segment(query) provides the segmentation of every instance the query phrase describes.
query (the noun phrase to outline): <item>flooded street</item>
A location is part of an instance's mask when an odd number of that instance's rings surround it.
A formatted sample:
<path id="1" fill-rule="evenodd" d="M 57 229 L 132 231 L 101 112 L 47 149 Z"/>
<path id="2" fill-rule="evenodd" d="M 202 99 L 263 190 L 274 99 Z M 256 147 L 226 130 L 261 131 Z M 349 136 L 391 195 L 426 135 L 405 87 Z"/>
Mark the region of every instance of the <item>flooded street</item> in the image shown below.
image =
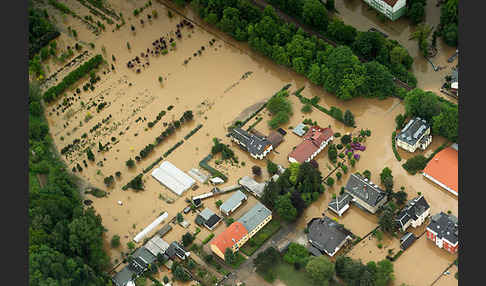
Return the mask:
<path id="1" fill-rule="evenodd" d="M 339 101 L 335 96 L 312 84 L 302 76 L 251 51 L 247 46 L 205 26 L 181 29 L 182 39 L 175 39 L 176 47 L 165 55 L 147 57 L 151 65 L 143 67 L 138 74 L 125 64 L 152 46 L 152 42 L 162 36 L 169 37 L 183 18 L 176 14 L 170 19 L 166 7 L 157 3 L 143 12 L 143 16 L 155 9 L 159 17 L 141 25 L 138 18 L 133 19 L 133 10 L 141 5 L 138 1 L 109 1 L 115 10 L 126 14 L 127 23 L 118 31 L 112 32 L 110 27 L 97 38 L 78 22 L 78 36 L 83 42 L 95 44 L 95 49 L 87 48 L 93 56 L 100 52 L 108 63 L 97 73 L 101 78 L 94 91 L 82 91 L 65 113 L 53 110 L 63 99 L 58 100 L 45 109 L 55 146 L 60 150 L 86 133 L 86 143 L 83 148 L 64 159 L 69 169 L 80 163 L 84 171 L 75 173 L 91 185 L 109 192 L 108 197 L 100 198 L 89 196 L 107 231 L 104 236 L 108 242 L 115 233 L 121 237 L 121 246 L 116 250 L 106 246 L 112 261 L 121 259 L 121 252 L 127 252 L 126 243 L 164 211 L 172 218 L 187 205 L 185 199 L 209 191 L 212 187 L 198 182 L 199 190 L 189 190 L 180 198 L 152 178 L 149 172 L 143 176 L 145 190 L 138 192 L 132 190 L 122 191 L 123 186 L 152 163 L 199 124 L 204 126 L 168 156 L 167 160 L 183 171 L 198 167 L 199 162 L 210 153 L 214 136 L 230 146 L 239 160 L 238 167 L 226 163 L 216 166 L 215 162 L 222 155 L 218 155 L 208 163 L 227 175 L 229 181 L 220 187 L 235 185 L 240 177 L 251 175 L 251 166 L 258 165 L 263 169 L 263 176 L 258 181 L 267 180 L 266 161 L 254 160 L 226 137 L 228 127 L 237 119 L 266 100 L 288 83 L 292 84 L 290 93 L 305 85 L 302 95 L 308 98 L 315 96 L 320 98 L 319 104 L 327 108 L 334 106 L 353 112 L 358 127 L 354 130 L 315 108 L 309 115 L 301 112 L 302 105 L 296 96 L 290 95 L 294 113 L 289 122 L 282 127 L 287 131 L 284 142 L 266 157 L 284 167 L 288 166 L 288 154 L 302 139 L 291 132 L 291 128 L 309 117 L 323 127 L 331 126 L 334 131 L 343 134 L 369 128 L 372 133 L 364 144 L 367 148 L 361 155 L 361 159 L 331 188 L 326 186 L 325 193 L 307 209 L 297 223 L 302 230 L 309 220 L 324 213 L 333 216 L 325 209 L 333 194 L 338 194 L 351 172 L 371 170 L 373 182 L 379 183 L 379 174 L 385 166 L 392 168 L 396 190 L 403 186 L 411 199 L 421 191 L 431 206 L 431 213 L 450 210 L 457 215 L 458 210 L 457 199 L 419 175 L 411 176 L 401 166 L 410 155 L 399 149 L 402 161 L 398 162 L 394 156 L 391 145 L 391 135 L 395 128 L 395 116 L 404 112 L 404 106 L 397 97 L 384 100 L 358 98 L 348 102 Z M 396 30 L 383 30 L 392 37 L 397 36 L 415 58 L 414 68 L 419 79 L 419 86 L 425 89 L 440 88 L 442 75 L 430 72 L 430 63 L 421 65 L 415 42 L 408 42 L 409 29 Z M 164 130 L 163 124 L 179 118 L 187 110 L 193 110 L 194 120 L 178 129 L 131 169 L 127 168 L 125 161 L 134 158 Z M 377 226 L 378 218 L 353 206 L 339 221 L 361 238 Z M 350 1 L 337 1 L 336 5 L 345 21 L 353 12 L 362 16 L 352 17 L 360 26 L 367 20 L 371 25 L 382 25 L 358 0 Z M 195 214 L 191 213 L 183 216 L 192 224 L 187 230 L 176 224 L 164 239 L 168 241 L 177 240 L 187 231 L 195 232 Z M 397 282 L 406 282 L 408 267 L 414 267 L 413 263 L 406 263 L 408 251 L 396 263 Z M 327 147 L 315 158 L 324 177 L 332 168 L 327 156 Z M 268 121 L 270 116 L 264 109 L 259 115 L 264 119 L 254 127 L 265 135 L 269 133 Z M 216 212 L 215 200 L 224 200 L 231 195 L 227 194 L 205 200 L 204 205 Z M 103 179 L 118 171 L 122 173 L 111 188 L 106 188 Z M 82 162 L 86 157 L 84 150 L 90 146 L 95 156 L 95 162 L 87 161 L 89 167 L 85 168 Z M 257 201 L 252 198 L 232 216 L 237 219 Z M 426 151 L 426 155 L 444 142 L 443 138 L 435 137 Z M 94 102 L 105 102 L 106 106 L 99 111 L 86 108 Z M 154 120 L 161 110 L 168 112 L 150 129 L 146 124 Z M 211 233 L 202 228 L 195 241 L 199 243 Z M 108 151 L 98 152 L 98 143 L 113 145 Z M 445 49 L 433 60 L 450 56 L 449 50 Z M 188 8 L 185 13 L 200 25 L 200 21 Z M 223 221 L 213 232 L 217 235 L 226 228 Z M 66 4 L 74 9 L 77 1 L 68 0 Z M 103 126 L 94 132 L 89 132 L 99 122 Z M 81 87 L 90 79 L 86 78 L 75 87 Z M 77 25 L 75 20 L 69 19 L 67 25 Z M 131 25 L 135 25 L 135 33 L 129 29 Z M 432 281 L 437 273 L 429 273 Z M 398 266 L 402 259 L 407 266 Z M 208 45 L 214 37 L 217 42 Z M 65 41 L 73 44 L 68 36 Z M 73 90 L 66 93 L 72 97 Z M 110 64 L 116 67 L 111 72 Z M 254 123 L 254 118 L 245 127 Z M 204 46 L 204 51 L 197 53 Z"/>

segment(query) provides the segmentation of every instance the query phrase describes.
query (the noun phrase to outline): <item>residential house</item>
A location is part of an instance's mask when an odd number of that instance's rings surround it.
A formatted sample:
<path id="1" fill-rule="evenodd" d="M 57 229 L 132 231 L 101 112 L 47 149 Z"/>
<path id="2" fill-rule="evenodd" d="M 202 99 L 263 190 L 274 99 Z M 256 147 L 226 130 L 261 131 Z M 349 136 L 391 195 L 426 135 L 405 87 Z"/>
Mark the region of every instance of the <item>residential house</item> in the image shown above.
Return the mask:
<path id="1" fill-rule="evenodd" d="M 248 232 L 244 226 L 239 222 L 234 222 L 220 234 L 213 239 L 210 243 L 210 248 L 214 254 L 215 254 L 219 257 L 224 260 L 224 254 L 227 248 L 231 249 L 234 252 L 238 251 L 240 247 L 244 244 L 243 239 L 248 236 Z"/>
<path id="2" fill-rule="evenodd" d="M 238 207 L 242 205 L 242 203 L 248 199 L 247 197 L 242 191 L 238 190 L 219 207 L 220 211 L 227 216 L 234 212 Z"/>
<path id="3" fill-rule="evenodd" d="M 345 211 L 349 209 L 349 205 L 352 200 L 352 196 L 346 193 L 343 194 L 333 199 L 332 199 L 328 205 L 328 208 L 340 216 L 342 216 Z"/>
<path id="4" fill-rule="evenodd" d="M 160 255 L 164 255 L 168 248 L 169 248 L 169 244 L 158 235 L 153 236 L 150 240 L 143 246 L 156 257 L 160 254 Z"/>
<path id="5" fill-rule="evenodd" d="M 401 230 L 405 232 L 408 227 L 411 226 L 414 228 L 416 228 L 423 224 L 427 218 L 430 214 L 430 207 L 426 200 L 425 200 L 424 196 L 419 196 L 409 201 L 408 201 L 404 208 L 398 213 L 396 220 L 398 225 Z"/>
<path id="6" fill-rule="evenodd" d="M 235 252 L 251 238 L 272 219 L 272 215 L 271 211 L 259 202 L 239 219 L 233 223 L 224 231 L 213 239 L 210 244 L 210 248 L 214 254 L 224 260 L 224 253 L 228 248 Z"/>
<path id="7" fill-rule="evenodd" d="M 258 202 L 241 217 L 237 221 L 241 223 L 246 229 L 248 233 L 248 236 L 246 240 L 250 239 L 252 237 L 272 219 L 272 212 L 260 202 Z"/>
<path id="8" fill-rule="evenodd" d="M 112 281 L 115 286 L 135 286 L 134 282 L 132 281 L 134 276 L 134 272 L 131 270 L 129 266 L 125 266 L 122 270 L 117 273 L 112 277 Z"/>
<path id="9" fill-rule="evenodd" d="M 442 212 L 431 216 L 431 221 L 426 230 L 427 232 L 427 238 L 435 242 L 435 243 L 439 248 L 443 248 L 451 253 L 456 253 L 458 250 L 458 220 L 455 216 Z"/>
<path id="10" fill-rule="evenodd" d="M 362 208 L 374 214 L 380 207 L 386 203 L 387 199 L 386 193 L 375 184 L 363 176 L 359 174 L 355 173 L 350 176 L 345 187 L 345 192 L 352 196 L 355 203 Z"/>
<path id="11" fill-rule="evenodd" d="M 406 0 L 365 0 L 363 1 L 392 21 L 396 20 L 406 13 L 407 8 L 406 5 Z"/>
<path id="12" fill-rule="evenodd" d="M 400 248 L 404 251 L 410 247 L 416 240 L 418 238 L 412 233 L 408 232 L 400 238 Z"/>
<path id="13" fill-rule="evenodd" d="M 235 128 L 230 132 L 231 140 L 235 142 L 244 150 L 250 153 L 253 158 L 262 160 L 273 148 L 273 147 L 270 141 L 264 137 L 254 134 L 248 132 L 240 128 Z"/>
<path id="14" fill-rule="evenodd" d="M 210 230 L 212 230 L 221 222 L 222 218 L 215 214 L 211 209 L 207 208 L 206 208 L 197 215 L 195 220 L 196 224 L 203 225 Z"/>
<path id="15" fill-rule="evenodd" d="M 396 145 L 409 152 L 415 152 L 417 148 L 424 150 L 429 146 L 432 141 L 432 136 L 430 133 L 431 128 L 429 124 L 423 119 L 416 117 L 411 119 L 399 133 L 396 137 Z"/>
<path id="16" fill-rule="evenodd" d="M 181 244 L 176 241 L 175 241 L 170 244 L 168 249 L 167 249 L 166 253 L 169 258 L 173 260 L 177 257 L 181 259 L 182 260 L 183 260 L 187 259 L 185 258 L 190 256 L 190 252 L 186 251 Z"/>
<path id="17" fill-rule="evenodd" d="M 308 232 L 307 237 L 310 244 L 308 248 L 313 255 L 319 256 L 325 253 L 330 256 L 334 256 L 345 243 L 347 241 L 352 239 L 352 233 L 334 220 L 324 215 L 322 218 L 313 218 L 307 225 Z"/>
<path id="18" fill-rule="evenodd" d="M 458 196 L 458 145 L 455 143 L 449 147 L 442 150 L 435 155 L 429 162 L 423 172 L 423 176 L 450 192 L 456 196 Z"/>
<path id="19" fill-rule="evenodd" d="M 265 186 L 265 183 L 259 183 L 255 181 L 252 177 L 248 176 L 243 176 L 238 182 L 242 187 L 257 197 L 260 198 L 263 194 Z"/>
<path id="20" fill-rule="evenodd" d="M 318 154 L 333 140 L 333 132 L 331 128 L 322 128 L 318 126 L 312 126 L 308 130 L 303 137 L 303 141 L 289 154 L 288 160 L 292 163 L 297 162 L 301 163 L 308 162 L 314 158 Z"/>

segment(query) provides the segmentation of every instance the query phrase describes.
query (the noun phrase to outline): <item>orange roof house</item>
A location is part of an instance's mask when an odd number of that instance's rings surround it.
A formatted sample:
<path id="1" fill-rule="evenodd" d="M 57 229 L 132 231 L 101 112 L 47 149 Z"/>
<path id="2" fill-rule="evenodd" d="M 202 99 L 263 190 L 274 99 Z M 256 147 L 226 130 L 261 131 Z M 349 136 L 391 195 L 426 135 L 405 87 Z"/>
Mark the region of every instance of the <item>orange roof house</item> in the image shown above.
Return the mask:
<path id="1" fill-rule="evenodd" d="M 248 232 L 241 222 L 234 222 L 224 231 L 219 235 L 213 239 L 210 245 L 211 250 L 216 254 L 222 259 L 224 260 L 224 254 L 227 248 L 231 248 L 233 252 L 243 244 L 242 240 L 248 235 Z"/>
<path id="2" fill-rule="evenodd" d="M 303 137 L 303 141 L 290 153 L 288 158 L 291 163 L 297 162 L 301 163 L 308 162 L 314 158 L 324 148 L 325 148 L 328 143 L 333 140 L 333 132 L 331 128 L 322 128 L 318 126 L 312 126 L 305 134 Z"/>
<path id="3" fill-rule="evenodd" d="M 453 145 L 449 147 L 444 149 L 436 154 L 429 162 L 423 172 L 424 176 L 445 189 L 457 196 L 458 196 L 458 148 L 457 144 L 453 144 Z"/>

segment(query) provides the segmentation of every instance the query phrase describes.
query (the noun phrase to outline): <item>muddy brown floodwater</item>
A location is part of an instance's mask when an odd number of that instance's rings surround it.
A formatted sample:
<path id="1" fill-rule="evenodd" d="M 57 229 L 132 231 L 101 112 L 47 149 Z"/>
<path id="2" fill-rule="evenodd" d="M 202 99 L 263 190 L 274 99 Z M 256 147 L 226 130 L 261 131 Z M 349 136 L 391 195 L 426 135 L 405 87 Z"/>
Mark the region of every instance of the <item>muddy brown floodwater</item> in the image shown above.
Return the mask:
<path id="1" fill-rule="evenodd" d="M 231 146 L 240 162 L 237 167 L 226 163 L 216 166 L 214 159 L 209 163 L 228 176 L 228 182 L 222 186 L 235 185 L 238 179 L 251 173 L 251 167 L 256 164 L 266 171 L 266 162 L 253 159 L 226 138 L 228 125 L 266 100 L 288 83 L 292 84 L 290 93 L 305 85 L 302 95 L 309 97 L 318 96 L 323 107 L 335 106 L 354 113 L 357 126 L 354 130 L 315 109 L 309 114 L 301 113 L 302 103 L 294 96 L 290 95 L 294 113 L 289 123 L 282 127 L 288 131 L 283 143 L 267 158 L 287 168 L 287 154 L 302 140 L 288 129 L 309 117 L 322 126 L 331 126 L 335 132 L 346 133 L 369 128 L 372 133 L 365 143 L 367 150 L 363 152 L 360 161 L 316 202 L 310 206 L 299 220 L 299 228 L 303 228 L 310 219 L 321 215 L 326 209 L 332 194 L 337 194 L 346 181 L 350 172 L 371 170 L 373 181 L 378 182 L 381 170 L 386 166 L 392 169 L 396 187 L 404 186 L 410 198 L 420 192 L 425 196 L 432 208 L 432 213 L 450 210 L 457 215 L 457 199 L 427 181 L 421 175 L 409 176 L 394 157 L 391 146 L 391 134 L 395 128 L 394 117 L 404 111 L 404 105 L 396 97 L 383 100 L 359 98 L 344 103 L 289 69 L 279 66 L 250 50 L 247 45 L 236 42 L 206 26 L 181 29 L 182 39 L 175 39 L 176 47 L 166 55 L 148 58 L 150 65 L 141 68 L 141 73 L 136 73 L 125 64 L 151 46 L 153 41 L 174 31 L 182 18 L 176 14 L 171 18 L 167 17 L 168 8 L 155 2 L 138 17 L 144 17 L 154 9 L 160 16 L 141 25 L 139 19 L 132 16 L 133 9 L 139 8 L 141 1 L 108 1 L 115 10 L 124 14 L 127 22 L 120 30 L 112 32 L 110 27 L 99 36 L 95 36 L 78 21 L 69 17 L 64 23 L 60 15 L 54 15 L 59 26 L 65 30 L 70 26 L 76 27 L 80 41 L 95 44 L 95 50 L 89 49 L 92 54 L 102 53 L 108 64 L 97 73 L 101 78 L 94 91 L 83 91 L 64 112 L 51 111 L 64 99 L 58 100 L 45 109 L 54 142 L 59 150 L 86 132 L 83 148 L 91 146 L 95 156 L 95 162 L 88 161 L 88 168 L 83 166 L 82 160 L 87 159 L 82 149 L 64 158 L 70 170 L 79 162 L 84 171 L 76 174 L 89 184 L 109 192 L 108 197 L 100 198 L 89 196 L 106 229 L 106 248 L 113 262 L 121 260 L 121 252 L 127 252 L 126 243 L 164 211 L 172 218 L 187 205 L 184 199 L 210 190 L 210 186 L 200 183 L 197 191 L 188 191 L 180 198 L 162 186 L 147 173 L 143 177 L 145 191 L 121 190 L 124 185 L 153 162 L 200 123 L 204 126 L 166 158 L 185 172 L 194 167 L 211 151 L 212 138 L 216 137 Z M 124 165 L 164 130 L 163 124 L 180 117 L 185 110 L 194 111 L 194 120 L 180 128 L 131 170 Z M 352 206 L 344 217 L 337 219 L 357 235 L 364 236 L 377 226 L 377 217 Z M 178 225 L 165 237 L 168 241 L 179 239 L 186 231 L 195 232 L 194 213 L 184 217 L 192 224 L 187 230 Z M 316 158 L 324 177 L 332 168 L 325 150 Z M 258 115 L 264 118 L 254 129 L 266 134 L 270 132 L 268 125 L 269 114 L 264 110 Z M 122 174 L 108 190 L 102 180 L 118 171 Z M 396 266 L 398 283 L 414 263 L 409 263 L 404 266 Z M 121 246 L 117 249 L 111 249 L 108 242 L 115 233 L 121 237 Z M 162 109 L 168 112 L 154 127 L 146 128 Z M 106 106 L 98 112 L 93 108 L 88 111 L 87 106 L 93 103 L 107 102 Z M 216 211 L 214 202 L 230 195 L 204 200 L 205 205 Z M 426 154 L 444 142 L 443 138 L 435 137 Z M 253 198 L 233 216 L 237 218 L 257 200 Z M 112 144 L 108 151 L 98 152 L 98 142 Z M 354 8 L 344 9 L 340 0 L 336 5 L 343 15 Z M 94 132 L 88 131 L 107 117 L 111 117 Z M 71 97 L 76 87 L 82 87 L 89 79 L 85 79 L 66 94 Z M 197 239 L 202 241 L 210 232 L 203 228 Z M 65 3 L 73 9 L 79 9 L 75 0 L 69 0 Z M 73 39 L 63 34 L 61 40 L 72 45 Z M 186 16 L 202 23 L 189 9 Z M 218 234 L 226 228 L 222 223 L 213 233 Z M 206 47 L 201 54 L 194 55 L 202 46 Z M 411 155 L 399 150 L 402 157 L 407 158 Z M 265 172 L 259 182 L 269 177 Z M 208 44 L 214 37 L 216 41 L 212 46 Z M 163 76 L 163 84 L 158 81 L 158 76 Z M 416 58 L 415 70 L 420 65 Z M 174 105 L 173 109 L 168 111 L 168 105 Z M 135 32 L 129 29 L 133 23 Z M 110 64 L 116 67 L 111 72 Z M 113 54 L 117 61 L 110 59 Z M 127 50 L 127 42 L 132 46 Z M 120 199 L 122 206 L 116 204 Z"/>

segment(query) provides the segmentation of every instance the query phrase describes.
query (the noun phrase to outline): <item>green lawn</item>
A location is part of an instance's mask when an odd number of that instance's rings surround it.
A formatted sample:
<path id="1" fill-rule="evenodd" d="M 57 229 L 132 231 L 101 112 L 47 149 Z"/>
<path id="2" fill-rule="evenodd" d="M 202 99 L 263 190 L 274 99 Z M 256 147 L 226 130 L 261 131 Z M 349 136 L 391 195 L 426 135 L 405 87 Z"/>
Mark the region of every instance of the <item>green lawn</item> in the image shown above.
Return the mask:
<path id="1" fill-rule="evenodd" d="M 253 237 L 246 243 L 242 246 L 240 250 L 245 254 L 250 257 L 260 246 L 264 244 L 267 239 L 269 238 L 279 230 L 281 226 L 281 222 L 279 220 L 273 219 L 266 225 Z"/>
<path id="2" fill-rule="evenodd" d="M 312 279 L 305 271 L 305 269 L 296 270 L 293 266 L 285 262 L 280 262 L 274 269 L 275 277 L 283 282 L 288 286 L 309 286 L 318 285 Z"/>

